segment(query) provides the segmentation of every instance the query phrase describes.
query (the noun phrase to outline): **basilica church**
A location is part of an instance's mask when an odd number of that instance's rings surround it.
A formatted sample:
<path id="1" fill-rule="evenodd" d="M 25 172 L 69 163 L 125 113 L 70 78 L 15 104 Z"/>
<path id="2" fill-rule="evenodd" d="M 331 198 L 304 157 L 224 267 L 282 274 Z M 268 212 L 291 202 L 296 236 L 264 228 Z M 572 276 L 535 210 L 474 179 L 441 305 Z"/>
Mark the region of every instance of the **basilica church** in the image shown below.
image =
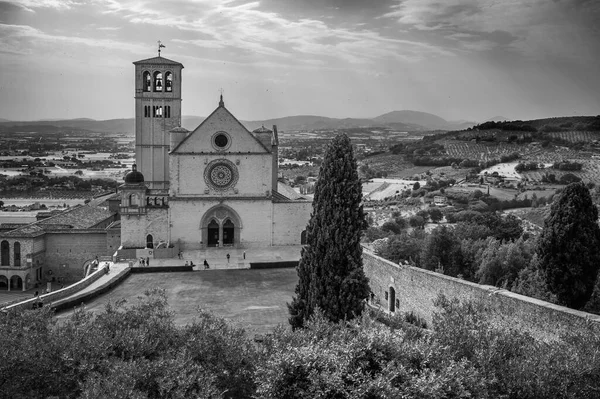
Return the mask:
<path id="1" fill-rule="evenodd" d="M 136 163 L 120 188 L 121 244 L 123 248 L 154 248 L 174 245 L 183 250 L 196 250 L 211 247 L 228 247 L 245 248 L 301 244 L 312 207 L 312 203 L 278 180 L 278 134 L 276 125 L 270 129 L 263 127 L 249 132 L 226 107 L 222 94 L 216 108 L 195 130 L 189 131 L 181 127 L 181 93 L 183 64 L 160 56 L 135 62 L 135 141 Z"/>

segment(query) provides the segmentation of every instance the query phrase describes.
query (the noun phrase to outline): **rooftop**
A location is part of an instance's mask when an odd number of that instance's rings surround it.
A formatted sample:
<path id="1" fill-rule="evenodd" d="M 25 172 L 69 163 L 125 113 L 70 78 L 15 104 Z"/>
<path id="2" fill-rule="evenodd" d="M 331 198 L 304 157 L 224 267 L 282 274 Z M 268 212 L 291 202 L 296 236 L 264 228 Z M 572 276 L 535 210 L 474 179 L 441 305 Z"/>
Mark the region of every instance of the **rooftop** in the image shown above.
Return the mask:
<path id="1" fill-rule="evenodd" d="M 69 209 L 59 214 L 27 225 L 2 234 L 5 237 L 15 236 L 16 237 L 33 237 L 41 235 L 50 230 L 58 230 L 85 229 L 92 228 L 114 215 L 108 209 L 86 205 L 80 205 Z"/>

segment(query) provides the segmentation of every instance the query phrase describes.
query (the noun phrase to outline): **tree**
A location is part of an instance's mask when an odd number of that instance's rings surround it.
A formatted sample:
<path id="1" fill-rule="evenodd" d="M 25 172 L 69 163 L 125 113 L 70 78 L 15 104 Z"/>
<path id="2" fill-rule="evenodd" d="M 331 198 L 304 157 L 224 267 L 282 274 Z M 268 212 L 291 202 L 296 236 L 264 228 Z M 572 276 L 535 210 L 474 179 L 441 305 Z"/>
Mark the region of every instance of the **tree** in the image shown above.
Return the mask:
<path id="1" fill-rule="evenodd" d="M 361 314 L 370 291 L 362 266 L 361 232 L 366 226 L 364 213 L 361 205 L 362 189 L 350 140 L 346 135 L 337 135 L 329 145 L 319 172 L 319 179 L 315 186 L 313 209 L 307 228 L 307 244 L 302 250 L 301 259 L 297 268 L 299 280 L 295 290 L 296 295 L 288 306 L 290 317 L 289 321 L 293 328 L 301 328 L 318 307 L 327 319 L 335 322 L 344 319 L 351 319 Z"/>
<path id="2" fill-rule="evenodd" d="M 419 190 L 420 186 L 420 184 L 418 181 L 414 183 L 413 186 L 413 191 L 415 191 Z"/>
<path id="3" fill-rule="evenodd" d="M 437 223 L 443 218 L 443 214 L 439 208 L 430 208 L 429 211 L 429 217 L 433 223 Z"/>
<path id="4" fill-rule="evenodd" d="M 560 303 L 569 307 L 579 309 L 583 307 L 589 299 L 592 293 L 600 265 L 600 228 L 597 223 L 598 219 L 598 210 L 594 205 L 588 190 L 583 183 L 571 183 L 563 190 L 559 198 L 552 204 L 550 216 L 545 220 L 543 229 L 536 252 L 539 258 L 540 269 L 543 273 L 549 290 L 556 295 Z"/>

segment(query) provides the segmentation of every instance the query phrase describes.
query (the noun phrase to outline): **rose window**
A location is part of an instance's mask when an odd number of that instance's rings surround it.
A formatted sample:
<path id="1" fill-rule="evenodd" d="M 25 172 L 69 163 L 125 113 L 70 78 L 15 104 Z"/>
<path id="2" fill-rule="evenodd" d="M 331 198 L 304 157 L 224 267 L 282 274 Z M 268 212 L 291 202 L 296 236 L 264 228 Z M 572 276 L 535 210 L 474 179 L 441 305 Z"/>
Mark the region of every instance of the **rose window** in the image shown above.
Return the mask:
<path id="1" fill-rule="evenodd" d="M 227 186 L 231 182 L 232 176 L 232 172 L 227 166 L 223 165 L 219 165 L 212 168 L 211 173 L 211 181 L 216 185 L 222 187 Z"/>
<path id="2" fill-rule="evenodd" d="M 224 190 L 233 186 L 237 181 L 238 176 L 237 169 L 233 163 L 224 159 L 212 161 L 207 167 L 204 175 L 206 183 L 214 189 L 219 190 Z"/>

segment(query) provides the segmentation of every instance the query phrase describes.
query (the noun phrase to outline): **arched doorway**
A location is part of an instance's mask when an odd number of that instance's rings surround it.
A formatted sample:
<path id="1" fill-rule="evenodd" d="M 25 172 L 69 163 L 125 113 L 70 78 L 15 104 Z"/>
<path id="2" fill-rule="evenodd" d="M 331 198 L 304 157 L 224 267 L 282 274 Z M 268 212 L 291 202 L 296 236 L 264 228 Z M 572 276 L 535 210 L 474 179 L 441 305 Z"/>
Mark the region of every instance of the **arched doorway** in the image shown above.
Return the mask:
<path id="1" fill-rule="evenodd" d="M 15 275 L 10 278 L 10 282 L 11 290 L 18 289 L 22 289 L 23 287 L 23 281 L 21 277 Z"/>
<path id="2" fill-rule="evenodd" d="M 211 220 L 207 227 L 208 231 L 208 240 L 207 245 L 210 247 L 215 247 L 219 246 L 219 225 L 215 219 Z"/>
<path id="3" fill-rule="evenodd" d="M 224 222 L 223 227 L 223 244 L 229 246 L 229 245 L 233 245 L 234 241 L 234 233 L 235 227 L 233 222 L 229 219 L 228 219 Z"/>
<path id="4" fill-rule="evenodd" d="M 388 297 L 389 309 L 390 312 L 395 312 L 396 310 L 395 304 L 396 300 L 395 295 L 395 290 L 393 287 L 389 287 L 389 293 Z"/>
<path id="5" fill-rule="evenodd" d="M 153 247 L 153 236 L 150 234 L 148 234 L 146 238 L 146 248 L 148 248 L 152 249 Z"/>
<path id="6" fill-rule="evenodd" d="M 5 276 L 0 276 L 0 290 L 8 290 L 8 284 L 9 282 L 7 277 Z"/>
<path id="7" fill-rule="evenodd" d="M 242 227 L 242 222 L 237 212 L 227 205 L 221 204 L 211 208 L 203 215 L 200 223 L 201 245 L 207 247 L 221 247 L 225 246 L 234 247 L 241 243 Z"/>

